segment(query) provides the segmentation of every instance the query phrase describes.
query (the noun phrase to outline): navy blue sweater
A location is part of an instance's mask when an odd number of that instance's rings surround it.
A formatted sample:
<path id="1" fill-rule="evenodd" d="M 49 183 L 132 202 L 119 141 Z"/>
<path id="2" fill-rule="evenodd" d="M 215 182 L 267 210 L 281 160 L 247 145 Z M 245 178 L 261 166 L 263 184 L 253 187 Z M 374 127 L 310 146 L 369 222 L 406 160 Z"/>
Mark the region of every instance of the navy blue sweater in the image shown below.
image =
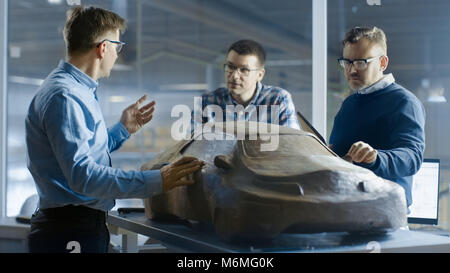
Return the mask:
<path id="1" fill-rule="evenodd" d="M 425 136 L 424 132 L 425 120 L 425 112 L 422 103 L 409 91 L 398 84 L 394 83 L 383 89 L 369 94 L 360 94 L 356 93 L 348 97 L 343 103 L 335 118 L 333 129 L 330 138 L 330 142 L 333 146 L 333 150 L 341 157 L 345 156 L 353 143 L 360 141 L 367 143 L 379 152 L 375 162 L 371 164 L 357 164 L 373 171 L 376 175 L 397 183 L 405 189 L 406 194 L 407 206 L 412 205 L 412 177 L 419 169 L 422 163 L 425 146 Z"/>

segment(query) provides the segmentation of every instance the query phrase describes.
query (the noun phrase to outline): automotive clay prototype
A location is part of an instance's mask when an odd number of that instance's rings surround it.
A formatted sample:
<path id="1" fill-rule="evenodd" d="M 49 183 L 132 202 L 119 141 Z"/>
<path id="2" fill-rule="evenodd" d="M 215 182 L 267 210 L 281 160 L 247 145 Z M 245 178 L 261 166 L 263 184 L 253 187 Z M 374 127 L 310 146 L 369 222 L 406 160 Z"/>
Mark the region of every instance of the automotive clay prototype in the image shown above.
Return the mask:
<path id="1" fill-rule="evenodd" d="M 209 223 L 213 224 L 218 235 L 226 240 L 242 238 L 273 238 L 282 232 L 297 233 L 341 232 L 362 233 L 387 232 L 407 225 L 405 194 L 403 188 L 395 183 L 379 177 L 369 170 L 355 165 L 340 158 L 314 135 L 308 132 L 275 125 L 268 125 L 270 133 L 257 134 L 259 122 L 233 122 L 231 123 L 216 123 L 214 132 L 195 134 L 192 140 L 183 140 L 142 166 L 142 170 L 158 169 L 165 164 L 174 161 L 183 155 L 195 156 L 207 163 L 202 170 L 195 174 L 195 184 L 177 188 L 145 200 L 146 214 L 150 219 L 170 215 L 185 219 Z M 262 145 L 267 144 L 267 137 L 278 137 L 278 147 L 272 151 L 263 151 Z M 225 129 L 232 127 L 231 133 Z M 239 129 L 245 127 L 245 132 Z"/>

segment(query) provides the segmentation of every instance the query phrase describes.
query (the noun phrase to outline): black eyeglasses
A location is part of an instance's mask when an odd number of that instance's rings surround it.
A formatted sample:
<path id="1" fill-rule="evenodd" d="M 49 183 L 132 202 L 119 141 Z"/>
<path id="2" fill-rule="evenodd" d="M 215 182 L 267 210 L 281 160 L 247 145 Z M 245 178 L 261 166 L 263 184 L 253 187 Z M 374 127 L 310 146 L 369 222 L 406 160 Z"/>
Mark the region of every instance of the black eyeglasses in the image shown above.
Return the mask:
<path id="1" fill-rule="evenodd" d="M 120 54 L 123 48 L 126 43 L 120 41 L 116 41 L 107 39 L 102 40 L 99 44 L 98 42 L 97 47 L 99 47 L 103 42 L 107 41 L 111 43 L 117 44 L 116 49 L 117 54 Z"/>
<path id="2" fill-rule="evenodd" d="M 338 61 L 339 65 L 343 68 L 346 69 L 350 68 L 350 65 L 353 65 L 356 70 L 363 70 L 367 68 L 367 64 L 384 55 L 379 55 L 381 56 L 378 56 L 366 59 L 357 59 L 351 60 L 344 58 L 339 58 Z"/>
<path id="3" fill-rule="evenodd" d="M 225 72 L 230 74 L 237 70 L 239 74 L 244 75 L 242 76 L 247 76 L 249 75 L 251 71 L 257 71 L 262 69 L 251 69 L 244 67 L 237 67 L 234 65 L 230 63 L 225 63 L 223 66 Z"/>

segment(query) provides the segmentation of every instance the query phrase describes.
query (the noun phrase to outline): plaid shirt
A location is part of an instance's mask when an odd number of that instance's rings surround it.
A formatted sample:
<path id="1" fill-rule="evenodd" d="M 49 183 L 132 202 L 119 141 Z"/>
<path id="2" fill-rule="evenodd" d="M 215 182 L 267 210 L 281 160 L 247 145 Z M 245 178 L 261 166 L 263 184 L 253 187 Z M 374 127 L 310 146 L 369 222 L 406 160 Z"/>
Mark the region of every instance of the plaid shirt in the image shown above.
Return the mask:
<path id="1" fill-rule="evenodd" d="M 300 131 L 300 126 L 296 114 L 295 108 L 290 93 L 282 88 L 265 85 L 257 82 L 256 94 L 247 106 L 238 111 L 238 104 L 229 92 L 227 88 L 219 88 L 212 92 L 207 93 L 203 95 L 201 100 L 202 106 L 194 108 L 198 111 L 201 109 L 203 113 L 196 113 L 192 112 L 192 130 L 198 118 L 202 116 L 202 123 L 212 122 L 239 121 L 255 121 L 271 123 L 283 126 L 287 126 Z M 204 111 L 207 106 L 216 105 L 222 109 L 223 113 L 222 120 L 218 117 L 216 117 L 214 112 L 209 108 Z M 226 111 L 227 108 L 232 109 L 231 111 Z"/>

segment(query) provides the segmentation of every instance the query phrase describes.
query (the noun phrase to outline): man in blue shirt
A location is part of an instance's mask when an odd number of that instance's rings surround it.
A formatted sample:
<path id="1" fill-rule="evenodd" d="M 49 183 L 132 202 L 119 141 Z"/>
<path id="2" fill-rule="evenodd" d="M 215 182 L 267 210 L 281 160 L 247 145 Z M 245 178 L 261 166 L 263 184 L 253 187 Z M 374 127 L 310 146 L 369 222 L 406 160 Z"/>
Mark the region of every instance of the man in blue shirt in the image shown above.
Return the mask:
<path id="1" fill-rule="evenodd" d="M 338 60 L 340 65 L 344 68 L 346 79 L 354 93 L 346 98 L 335 118 L 333 129 L 330 138 L 330 147 L 340 156 L 352 161 L 356 164 L 369 169 L 379 176 L 397 183 L 405 189 L 407 206 L 412 205 L 412 177 L 420 168 L 425 147 L 425 136 L 424 132 L 425 120 L 425 113 L 423 105 L 412 93 L 396 83 L 392 74 L 384 74 L 388 64 L 386 37 L 383 31 L 377 27 L 367 28 L 356 27 L 348 32 L 343 42 L 343 57 Z"/>
<path id="2" fill-rule="evenodd" d="M 276 124 L 289 127 L 300 130 L 300 126 L 298 122 L 294 105 L 290 93 L 282 88 L 261 84 L 265 71 L 264 65 L 266 57 L 266 53 L 263 47 L 257 42 L 250 40 L 241 40 L 232 44 L 228 50 L 224 67 L 226 84 L 226 88 L 219 88 L 202 96 L 201 106 L 195 108 L 202 112 L 192 112 L 192 126 L 208 122 L 243 121 L 257 121 Z M 219 117 L 215 111 L 209 111 L 209 109 L 216 109 L 207 106 L 218 106 L 222 110 Z M 192 131 L 197 128 L 192 128 Z"/>
<path id="3" fill-rule="evenodd" d="M 111 167 L 110 153 L 120 148 L 124 141 L 152 119 L 155 102 L 140 106 L 146 100 L 145 96 L 124 110 L 119 123 L 107 129 L 96 95 L 99 78 L 108 77 L 113 66 L 124 44 L 119 41 L 120 31 L 125 30 L 125 20 L 116 14 L 103 9 L 94 7 L 86 8 L 80 6 L 71 9 L 68 13 L 64 34 L 68 53 L 68 62 L 61 61 L 59 65 L 46 79 L 31 102 L 26 119 L 26 136 L 28 167 L 35 181 L 39 197 L 39 210 L 32 216 L 29 246 L 31 252 L 63 252 L 75 243 L 80 252 L 107 252 L 109 241 L 109 234 L 106 224 L 106 212 L 115 206 L 115 198 L 146 198 L 158 193 L 168 191 L 175 187 L 193 184 L 194 180 L 185 177 L 201 169 L 203 163 L 192 157 L 184 157 L 174 163 L 154 171 L 125 171 Z"/>

